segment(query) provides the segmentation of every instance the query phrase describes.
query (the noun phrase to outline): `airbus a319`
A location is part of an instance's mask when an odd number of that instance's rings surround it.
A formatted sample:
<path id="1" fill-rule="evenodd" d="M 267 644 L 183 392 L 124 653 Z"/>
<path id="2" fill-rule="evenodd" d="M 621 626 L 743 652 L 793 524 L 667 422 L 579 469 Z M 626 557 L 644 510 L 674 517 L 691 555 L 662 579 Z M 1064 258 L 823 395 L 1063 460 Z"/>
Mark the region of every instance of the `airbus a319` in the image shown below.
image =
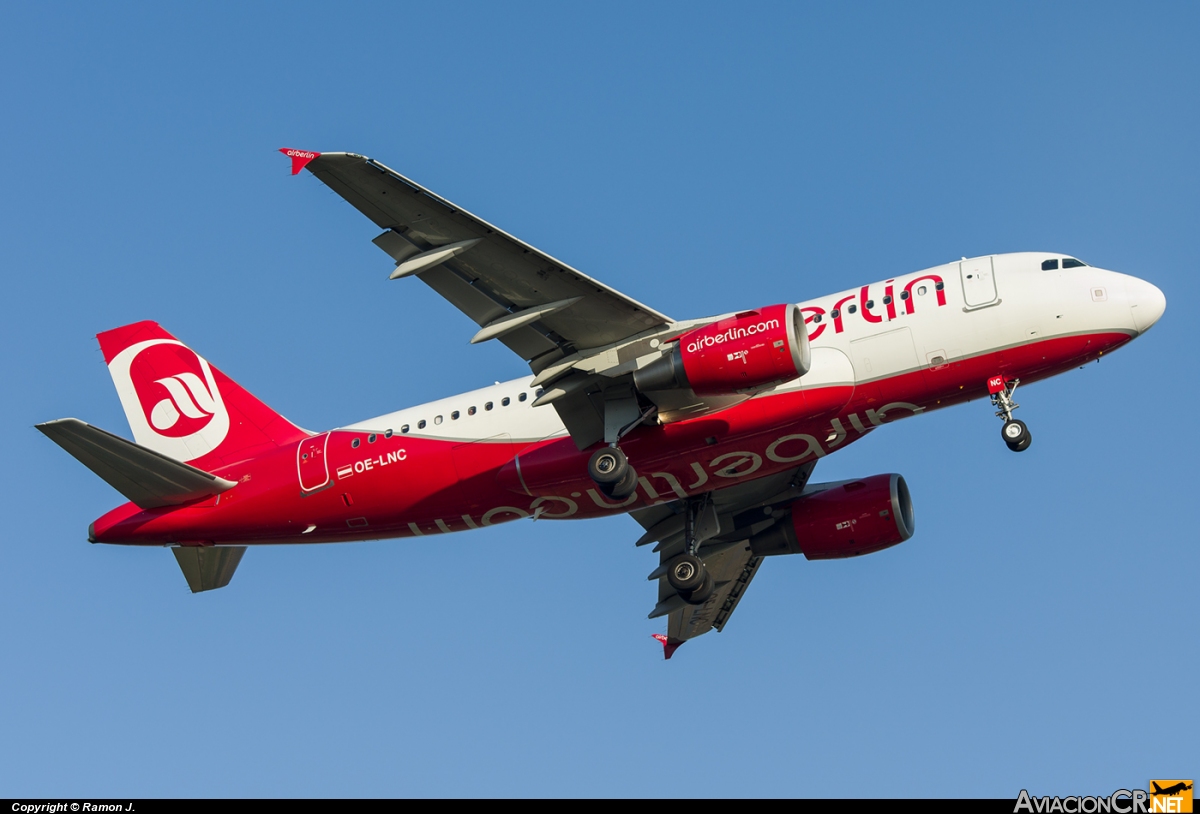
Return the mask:
<path id="1" fill-rule="evenodd" d="M 681 643 L 726 625 L 758 570 L 770 557 L 799 554 L 813 561 L 864 555 L 906 541 L 915 531 L 913 500 L 902 475 L 881 474 L 828 484 L 809 480 L 818 462 L 885 424 L 975 399 L 989 398 L 1002 421 L 1001 441 L 1017 453 L 1030 447 L 1031 431 L 1014 416 L 1016 387 L 1065 372 L 1113 352 L 1151 328 L 1165 311 L 1165 295 L 1151 283 L 1058 253 L 1030 252 L 968 258 L 798 303 L 787 301 L 709 317 L 676 319 L 642 304 L 495 227 L 372 159 L 354 154 L 286 150 L 294 175 L 305 169 L 369 218 L 381 232 L 373 240 L 394 265 L 390 279 L 419 279 L 459 309 L 478 326 L 470 342 L 500 341 L 529 365 L 529 376 L 320 432 L 305 431 L 274 411 L 154 322 L 141 322 L 100 333 L 98 340 L 135 439 L 134 443 L 70 417 L 37 427 L 129 499 L 90 524 L 90 542 L 171 548 L 193 592 L 226 586 L 248 546 L 398 538 L 427 542 L 446 534 L 528 518 L 576 520 L 627 512 L 643 527 L 635 544 L 654 547 L 657 596 L 650 617 L 666 617 L 666 633 L 656 635 L 668 659 Z"/>

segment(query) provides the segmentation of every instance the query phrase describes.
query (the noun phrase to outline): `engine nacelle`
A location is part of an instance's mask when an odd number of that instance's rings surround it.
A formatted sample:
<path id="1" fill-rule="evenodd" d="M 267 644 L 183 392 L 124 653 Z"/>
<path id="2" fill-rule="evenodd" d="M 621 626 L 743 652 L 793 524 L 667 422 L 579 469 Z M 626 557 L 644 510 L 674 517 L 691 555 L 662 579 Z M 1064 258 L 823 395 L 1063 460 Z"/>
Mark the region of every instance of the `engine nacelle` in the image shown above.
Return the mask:
<path id="1" fill-rule="evenodd" d="M 738 393 L 792 380 L 807 373 L 811 365 L 811 352 L 803 316 L 798 306 L 791 304 L 780 304 L 737 314 L 689 331 L 679 337 L 671 351 L 634 374 L 635 385 L 643 391 L 689 388 L 698 395 L 720 395 Z"/>
<path id="2" fill-rule="evenodd" d="M 915 530 L 912 500 L 903 477 L 897 474 L 882 474 L 858 480 L 822 485 L 829 487 L 798 498 L 787 510 L 788 516 L 749 540 L 752 552 L 759 556 L 802 553 L 808 560 L 852 557 L 875 552 L 909 539 Z"/>

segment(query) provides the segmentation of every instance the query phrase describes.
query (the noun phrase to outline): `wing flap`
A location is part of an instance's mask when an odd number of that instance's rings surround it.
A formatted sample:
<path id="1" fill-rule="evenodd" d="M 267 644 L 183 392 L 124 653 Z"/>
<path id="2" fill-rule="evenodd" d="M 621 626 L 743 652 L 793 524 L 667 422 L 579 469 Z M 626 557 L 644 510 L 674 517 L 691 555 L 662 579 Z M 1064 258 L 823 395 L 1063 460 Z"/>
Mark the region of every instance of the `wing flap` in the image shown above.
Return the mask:
<path id="1" fill-rule="evenodd" d="M 39 430 L 139 507 L 147 509 L 179 504 L 220 493 L 234 487 L 235 482 L 220 478 L 76 419 L 65 418 L 36 425 Z"/>

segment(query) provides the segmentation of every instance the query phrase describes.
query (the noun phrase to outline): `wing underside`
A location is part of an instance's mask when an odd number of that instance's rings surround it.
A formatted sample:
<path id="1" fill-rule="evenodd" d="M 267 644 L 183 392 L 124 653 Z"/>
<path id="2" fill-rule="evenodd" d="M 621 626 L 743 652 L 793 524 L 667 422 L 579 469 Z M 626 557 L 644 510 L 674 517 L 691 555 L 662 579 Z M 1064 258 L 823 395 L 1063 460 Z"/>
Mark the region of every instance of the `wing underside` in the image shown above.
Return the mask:
<path id="1" fill-rule="evenodd" d="M 293 174 L 304 167 L 384 231 L 372 241 L 395 261 L 391 279 L 415 276 L 464 313 L 479 327 L 470 341 L 499 340 L 528 363 L 535 376 L 534 386 L 545 385 L 534 406 L 552 406 L 581 450 L 601 441 L 611 443 L 641 421 L 656 419 L 665 423 L 723 409 L 748 396 L 700 397 L 687 388 L 645 394 L 634 391 L 632 372 L 662 355 L 662 347 L 681 331 L 707 320 L 680 323 L 611 288 L 492 225 L 375 160 L 352 153 L 320 153 L 284 150 L 293 160 Z"/>
<path id="2" fill-rule="evenodd" d="M 397 262 L 396 276 L 417 276 L 482 327 L 475 340 L 496 337 L 538 370 L 577 350 L 609 345 L 672 322 L 669 318 L 523 242 L 376 161 L 351 153 L 321 153 L 306 166 L 314 175 L 384 230 L 374 241 Z"/>
<path id="3" fill-rule="evenodd" d="M 767 529 L 783 515 L 778 509 L 800 496 L 815 466 L 811 463 L 786 472 L 708 493 L 699 506 L 678 501 L 631 512 L 632 516 L 647 530 L 637 545 L 657 542 L 655 549 L 659 554 L 659 566 L 650 576 L 658 581 L 658 603 L 649 618 L 667 617 L 667 633 L 661 638 L 667 659 L 684 642 L 715 629 L 722 632 L 764 559 L 753 553 L 748 542 L 750 537 Z M 684 513 L 695 511 L 695 533 L 700 545 L 697 552 L 714 580 L 715 590 L 703 604 L 693 605 L 686 603 L 671 586 L 665 575 L 668 564 L 685 551 Z"/>

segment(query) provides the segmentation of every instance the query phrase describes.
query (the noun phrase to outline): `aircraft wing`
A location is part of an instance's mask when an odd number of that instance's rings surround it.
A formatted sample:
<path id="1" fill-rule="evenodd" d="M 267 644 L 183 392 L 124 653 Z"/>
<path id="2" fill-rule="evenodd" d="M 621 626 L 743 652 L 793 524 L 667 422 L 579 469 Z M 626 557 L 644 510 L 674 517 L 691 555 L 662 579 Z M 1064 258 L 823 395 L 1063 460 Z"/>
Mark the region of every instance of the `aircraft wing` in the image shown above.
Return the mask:
<path id="1" fill-rule="evenodd" d="M 373 241 L 397 263 L 392 277 L 416 276 L 481 326 L 472 342 L 497 338 L 530 364 L 535 373 L 575 351 L 606 346 L 672 322 L 668 317 L 614 290 L 459 207 L 373 159 L 350 153 L 301 153 L 285 150 L 293 159 L 293 171 L 298 172 L 297 161 L 385 231 Z"/>
<path id="2" fill-rule="evenodd" d="M 649 577 L 658 581 L 658 603 L 649 618 L 668 617 L 666 636 L 656 636 L 664 646 L 664 655 L 668 659 L 683 642 L 713 630 L 722 631 L 764 559 L 753 554 L 747 542 L 749 538 L 776 523 L 775 511 L 800 496 L 815 466 L 814 462 L 777 475 L 717 490 L 708 494 L 708 502 L 697 515 L 696 528 L 701 541 L 698 553 L 717 585 L 713 593 L 702 605 L 688 605 L 672 588 L 665 575 L 667 564 L 684 550 L 683 530 L 685 505 L 681 500 L 649 507 L 630 513 L 647 530 L 637 544 L 642 545 L 658 541 L 655 549 L 660 555 L 659 566 Z"/>

